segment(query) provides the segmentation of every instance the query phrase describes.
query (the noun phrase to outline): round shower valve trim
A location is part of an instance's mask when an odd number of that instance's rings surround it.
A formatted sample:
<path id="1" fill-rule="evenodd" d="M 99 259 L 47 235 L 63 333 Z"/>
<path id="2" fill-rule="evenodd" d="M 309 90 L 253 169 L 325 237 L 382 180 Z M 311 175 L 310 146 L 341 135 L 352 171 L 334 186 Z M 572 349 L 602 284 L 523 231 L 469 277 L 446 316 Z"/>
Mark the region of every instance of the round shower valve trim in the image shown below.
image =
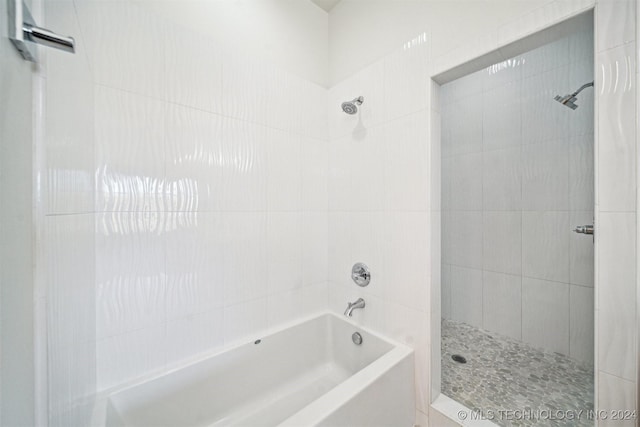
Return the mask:
<path id="1" fill-rule="evenodd" d="M 368 267 L 363 263 L 357 262 L 352 268 L 351 276 L 353 281 L 360 287 L 366 287 L 370 282 L 371 278 L 371 274 Z"/>

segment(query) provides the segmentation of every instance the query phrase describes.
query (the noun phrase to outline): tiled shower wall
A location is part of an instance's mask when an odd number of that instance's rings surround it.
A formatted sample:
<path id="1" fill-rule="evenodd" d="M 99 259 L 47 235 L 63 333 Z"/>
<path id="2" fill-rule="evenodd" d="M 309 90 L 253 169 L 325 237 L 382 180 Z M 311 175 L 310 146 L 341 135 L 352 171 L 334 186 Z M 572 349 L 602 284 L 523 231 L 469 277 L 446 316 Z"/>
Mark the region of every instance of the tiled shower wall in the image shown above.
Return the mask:
<path id="1" fill-rule="evenodd" d="M 32 208 L 33 185 L 32 160 L 33 147 L 31 143 L 33 136 L 32 98 L 36 91 L 32 92 L 31 65 L 22 59 L 7 36 L 9 32 L 8 2 L 0 2 L 0 98 L 2 102 L 0 106 L 0 350 L 0 425 L 34 424 L 34 355 L 34 305 L 33 266 L 35 259 L 35 243 L 33 239 L 32 225 L 35 219 Z"/>
<path id="2" fill-rule="evenodd" d="M 426 414 L 429 406 L 428 385 L 427 347 L 429 342 L 427 281 L 429 272 L 428 261 L 428 167 L 427 136 L 429 127 L 428 80 L 427 72 L 429 49 L 428 38 L 423 35 L 330 89 L 328 107 L 330 136 L 329 151 L 329 302 L 331 310 L 341 315 L 349 303 L 363 296 L 367 307 L 352 313 L 356 322 L 407 344 L 415 349 L 416 371 L 416 407 Z M 356 262 L 363 262 L 369 266 L 372 276 L 370 285 L 361 289 L 350 278 L 351 267 Z M 363 95 L 364 101 L 356 115 L 350 116 L 341 111 L 340 103 Z"/>
<path id="3" fill-rule="evenodd" d="M 94 87 L 79 24 L 71 1 L 43 2 L 44 10 L 42 21 L 52 28 L 64 29 L 75 36 L 78 43 L 78 51 L 75 56 L 53 49 L 41 49 L 36 84 L 42 87 L 42 97 L 37 98 L 35 109 L 41 117 L 41 144 L 36 144 L 35 164 L 37 175 L 44 185 L 37 187 L 41 193 L 36 197 L 38 214 L 43 214 L 42 228 L 37 237 L 42 239 L 42 268 L 37 269 L 37 281 L 46 285 L 38 290 L 43 302 L 38 300 L 37 308 L 46 307 L 46 354 L 46 359 L 48 410 L 49 426 L 89 425 L 96 386 L 95 244 L 94 111 Z"/>
<path id="4" fill-rule="evenodd" d="M 594 204 L 593 138 L 594 88 L 586 88 L 578 97 L 579 108 L 574 111 L 554 101 L 554 95 L 564 95 L 593 80 L 593 28 L 579 32 L 444 85 L 441 92 L 442 112 L 442 317 L 459 321 L 586 361 L 593 361 L 594 284 L 593 238 L 570 231 L 577 225 L 592 224 Z"/>
<path id="5" fill-rule="evenodd" d="M 236 55 L 224 54 L 193 31 L 178 26 L 129 2 L 54 1 L 47 3 L 47 22 L 53 27 L 66 29 L 76 37 L 79 52 L 74 56 L 57 53 L 46 58 L 47 146 L 46 160 L 50 186 L 49 257 L 51 304 L 50 393 L 52 405 L 67 408 L 93 393 L 171 365 L 205 351 L 218 350 L 266 333 L 269 328 L 327 308 L 327 135 L 326 89 L 269 65 Z M 88 425 L 86 414 L 53 416 L 55 425 Z"/>
<path id="6" fill-rule="evenodd" d="M 599 39 L 596 44 L 598 50 L 597 63 L 598 69 L 602 72 L 597 75 L 607 83 L 599 86 L 607 89 L 600 93 L 601 107 L 599 122 L 600 126 L 599 135 L 602 142 L 600 149 L 600 167 L 607 169 L 608 173 L 600 175 L 604 178 L 597 185 L 611 191 L 601 191 L 599 206 L 600 218 L 603 228 L 601 232 L 603 237 L 600 241 L 601 256 L 606 256 L 616 261 L 605 263 L 599 273 L 600 281 L 608 283 L 603 292 L 603 302 L 596 311 L 599 315 L 599 323 L 600 329 L 599 338 L 601 351 L 599 379 L 599 391 L 600 395 L 598 404 L 602 408 L 614 408 L 633 407 L 635 400 L 635 370 L 631 362 L 635 353 L 635 337 L 628 335 L 632 333 L 633 328 L 627 326 L 635 323 L 635 269 L 635 241 L 633 237 L 635 232 L 635 185 L 620 185 L 620 183 L 629 183 L 634 181 L 630 178 L 635 177 L 635 137 L 636 133 L 635 128 L 630 128 L 628 123 L 634 120 L 629 121 L 627 116 L 635 117 L 635 85 L 629 83 L 629 75 L 633 76 L 637 70 L 636 65 L 635 25 L 633 19 L 635 15 L 635 2 L 625 2 L 626 6 L 621 2 L 603 0 L 598 2 L 598 8 L 603 12 L 599 15 L 602 21 L 600 27 L 601 29 Z M 89 141 L 91 149 L 89 154 L 80 152 L 79 157 L 88 156 L 88 164 L 83 160 L 71 163 L 69 157 L 73 156 L 81 147 L 75 142 L 75 148 L 61 151 L 65 154 L 57 158 L 62 170 L 76 168 L 83 170 L 93 171 L 95 166 L 100 166 L 96 163 L 93 163 L 94 153 L 98 156 L 98 147 L 94 150 L 92 145 L 94 137 L 99 137 L 94 132 L 94 113 L 93 109 L 94 103 L 94 95 L 98 89 L 108 93 L 109 87 L 121 96 L 128 96 L 138 102 L 142 102 L 150 100 L 157 101 L 162 105 L 163 118 L 168 116 L 164 112 L 167 108 L 181 104 L 186 104 L 189 111 L 198 109 L 211 116 L 209 109 L 193 108 L 194 104 L 201 105 L 200 102 L 209 102 L 205 100 L 195 100 L 190 98 L 197 98 L 202 92 L 201 88 L 208 84 L 209 73 L 200 74 L 200 80 L 204 82 L 204 86 L 199 86 L 194 83 L 191 87 L 199 90 L 192 90 L 184 94 L 187 100 L 175 101 L 175 97 L 169 95 L 171 79 L 166 79 L 159 85 L 150 81 L 155 77 L 162 79 L 166 69 L 164 65 L 165 51 L 170 53 L 175 51 L 166 47 L 160 49 L 153 46 L 154 41 L 150 40 L 157 35 L 157 28 L 151 32 L 152 36 L 145 38 L 145 34 L 148 33 L 150 19 L 163 26 L 163 34 L 165 24 L 169 28 L 176 28 L 163 21 L 154 19 L 146 13 L 142 16 L 135 14 L 135 6 L 126 6 L 122 4 L 116 7 L 122 7 L 126 13 L 119 13 L 123 10 L 117 11 L 118 18 L 109 23 L 111 27 L 107 29 L 104 23 L 96 28 L 100 29 L 97 35 L 92 33 L 93 28 L 89 26 L 98 21 L 97 16 L 108 7 L 104 6 L 83 5 L 78 2 L 77 14 L 71 1 L 60 1 L 52 2 L 53 6 L 46 11 L 49 13 L 54 12 L 57 7 L 71 7 L 69 15 L 59 16 L 58 20 L 70 15 L 74 18 L 79 17 L 81 31 L 74 33 L 81 47 L 88 40 L 94 42 L 102 40 L 102 42 L 97 44 L 98 48 L 109 48 L 110 50 L 102 52 L 92 52 L 92 56 L 86 63 L 90 76 L 86 88 L 73 92 L 60 89 L 58 97 L 61 101 L 55 108 L 49 108 L 47 113 L 51 118 L 51 126 L 55 125 L 55 118 L 64 118 L 71 121 L 75 117 L 66 115 L 67 108 L 75 109 L 76 113 L 81 115 L 81 124 L 74 120 L 76 126 L 83 125 L 78 129 L 83 129 L 86 124 L 91 130 L 87 136 L 82 137 L 85 141 Z M 336 312 L 342 312 L 347 300 L 352 300 L 359 296 L 364 295 L 368 305 L 367 309 L 361 312 L 356 311 L 354 317 L 365 325 L 377 328 L 389 335 L 417 346 L 417 359 L 422 365 L 423 372 L 418 372 L 419 378 L 418 387 L 426 387 L 429 381 L 429 372 L 426 365 L 424 351 L 421 346 L 429 344 L 429 335 L 423 331 L 427 327 L 421 322 L 428 322 L 424 314 L 420 314 L 421 310 L 410 308 L 413 303 L 410 297 L 403 297 L 405 303 L 397 302 L 411 281 L 389 280 L 383 285 L 375 280 L 368 289 L 356 289 L 352 283 L 348 281 L 348 277 L 351 260 L 342 262 L 343 266 L 339 272 L 334 275 L 338 279 L 330 286 L 331 303 L 333 308 Z M 403 222 L 404 218 L 410 217 L 412 212 L 422 212 L 419 210 L 415 211 L 411 208 L 404 211 L 405 216 L 401 217 L 401 213 L 385 209 L 385 213 L 381 216 L 381 210 L 376 211 L 369 208 L 353 207 L 357 200 L 360 204 L 362 199 L 358 198 L 353 201 L 344 201 L 341 208 L 332 208 L 330 224 L 333 231 L 329 238 L 329 253 L 338 250 L 337 254 L 330 255 L 334 260 L 352 258 L 368 262 L 369 256 L 356 256 L 361 253 L 366 254 L 365 249 L 371 248 L 368 240 L 362 236 L 374 235 L 381 236 L 379 227 L 376 233 L 367 234 L 367 230 L 351 227 L 358 222 L 352 219 L 359 217 L 367 217 L 367 214 L 371 214 L 371 218 L 380 217 L 382 225 L 386 231 L 382 235 L 385 243 L 393 242 L 395 237 L 399 243 L 395 250 L 399 254 L 394 267 L 389 267 L 386 271 L 395 271 L 392 277 L 387 272 L 386 276 L 392 279 L 406 277 L 405 274 L 410 276 L 415 274 L 420 275 L 411 269 L 402 270 L 399 266 L 416 265 L 411 256 L 413 249 L 402 245 L 411 244 L 411 233 L 420 233 L 420 226 L 414 226 L 407 222 Z M 364 95 L 366 99 L 365 104 L 375 97 L 375 91 L 370 91 L 359 93 L 361 89 L 374 88 L 381 89 L 390 94 L 391 83 L 402 86 L 398 97 L 393 105 L 401 111 L 405 108 L 411 108 L 415 113 L 416 120 L 422 120 L 422 116 L 418 115 L 417 111 L 424 111 L 427 117 L 429 112 L 426 99 L 422 101 L 421 93 L 422 86 L 413 84 L 416 80 L 407 77 L 412 72 L 406 67 L 401 70 L 405 78 L 387 83 L 388 70 L 384 64 L 384 71 L 376 71 L 375 78 L 368 79 L 365 75 L 369 72 L 368 68 L 352 78 L 345 81 L 345 86 L 338 85 L 333 89 L 343 91 L 329 103 L 331 112 L 330 129 L 336 124 L 353 118 L 345 115 L 338 110 L 340 102 L 346 99 L 351 99 L 359 94 Z M 108 373 L 105 369 L 104 359 L 112 355 L 116 357 L 123 357 L 121 352 L 128 351 L 137 351 L 141 348 L 135 341 L 139 336 L 148 337 L 152 327 L 137 325 L 134 330 L 116 334 L 101 339 L 101 350 L 110 348 L 104 345 L 109 337 L 112 343 L 116 342 L 118 337 L 124 338 L 119 341 L 120 345 L 110 347 L 118 349 L 118 353 L 103 351 L 98 373 L 102 378 L 101 387 L 127 377 L 131 374 L 136 375 L 141 372 L 134 372 L 135 367 L 130 365 L 141 362 L 133 358 L 128 362 L 127 371 L 118 373 L 113 377 L 109 378 Z M 259 129 L 263 129 L 265 124 L 272 128 L 285 128 L 295 121 L 289 116 L 278 113 L 276 121 L 264 119 L 274 111 L 273 102 L 266 104 L 267 100 L 273 101 L 276 97 L 278 102 L 282 100 L 278 97 L 271 95 L 267 98 L 249 100 L 249 105 L 239 102 L 233 113 L 225 113 L 224 108 L 221 116 L 239 118 L 242 124 L 257 124 Z M 419 201 L 422 196 L 424 188 L 421 187 L 423 181 L 411 178 L 412 171 L 416 171 L 415 167 L 408 168 L 406 171 L 398 166 L 398 163 L 388 162 L 386 156 L 382 162 L 376 162 L 384 165 L 385 176 L 380 180 L 385 184 L 375 193 L 379 197 L 389 198 L 387 188 L 405 195 L 402 200 L 408 200 L 415 196 Z M 520 37 L 527 31 L 535 31 L 549 24 L 557 14 L 564 10 L 564 2 L 549 2 L 550 7 L 536 12 L 534 19 L 528 16 L 496 29 L 493 39 L 497 43 L 505 43 L 510 40 L 514 32 Z M 422 129 L 422 124 L 411 126 L 407 126 L 403 119 L 408 120 L 409 115 L 402 118 L 394 117 L 387 117 L 386 112 L 381 118 L 380 113 L 374 121 L 372 116 L 367 117 L 366 109 L 363 109 L 363 116 L 354 122 L 345 122 L 353 126 L 350 130 L 363 129 L 358 123 L 364 123 L 365 130 L 369 131 L 377 126 L 386 129 L 391 129 L 391 133 L 385 133 L 385 141 L 385 151 L 378 151 L 378 155 L 393 154 L 394 144 L 399 141 L 407 141 L 404 137 L 395 137 L 395 135 L 403 135 L 402 130 Z M 71 203 L 67 213 L 74 212 L 73 216 L 69 215 L 65 224 L 62 224 L 65 215 L 57 215 L 49 220 L 57 222 L 67 227 L 65 233 L 58 233 L 58 242 L 74 239 L 79 236 L 90 237 L 84 230 L 84 225 L 74 222 L 75 219 L 81 219 L 84 207 L 78 210 L 75 206 L 81 205 L 85 202 L 75 204 Z M 75 247 L 74 255 L 66 258 L 65 266 L 68 270 L 58 270 L 64 274 L 60 276 L 62 281 L 68 280 L 76 268 L 89 269 L 94 268 L 91 260 L 95 259 L 91 244 L 83 244 L 79 250 Z M 84 390 L 96 384 L 96 378 L 90 375 L 91 370 L 87 370 L 88 374 L 86 378 L 80 378 L 83 374 L 79 373 L 79 378 L 68 382 L 59 382 L 57 387 L 69 386 L 69 394 L 56 394 L 62 389 L 53 387 L 50 380 L 49 395 L 63 396 L 60 400 L 71 398 L 77 400 L 77 396 L 83 397 Z M 157 358 L 153 360 L 155 364 L 149 365 L 152 369 L 165 363 L 170 363 L 171 359 L 164 350 L 163 345 L 170 343 L 167 336 L 169 322 L 161 319 L 153 324 L 161 325 L 153 331 L 159 331 L 155 340 L 151 340 L 145 344 L 159 344 L 152 348 L 160 352 Z M 368 152 L 365 150 L 351 151 L 350 143 L 347 147 L 348 152 L 357 154 L 351 165 L 341 165 L 336 171 L 342 170 L 343 175 L 340 179 L 344 183 L 349 183 L 349 194 L 358 197 L 370 194 L 374 191 L 366 187 L 364 194 L 351 189 L 352 176 L 353 172 L 351 168 L 358 167 L 364 168 L 365 159 L 361 156 Z M 88 340 L 88 351 L 75 353 L 71 352 L 66 354 L 67 359 L 50 362 L 50 372 L 55 372 L 63 363 L 72 366 L 86 356 L 86 362 L 96 364 L 96 359 L 92 357 L 92 351 L 95 351 L 95 346 L 91 349 L 95 339 L 95 335 Z M 122 40 L 111 42 L 107 41 L 107 34 L 118 34 L 118 31 L 112 29 L 114 24 L 125 18 L 125 25 L 130 28 L 133 22 L 145 30 L 141 31 L 144 41 L 139 39 L 137 33 L 135 38 L 131 38 L 125 35 Z M 89 208 L 88 225 L 93 231 L 94 219 L 101 218 L 102 224 L 117 223 L 122 216 L 120 212 L 102 212 L 96 213 L 97 208 Z M 80 87 L 76 84 L 85 81 L 83 76 L 84 70 L 78 74 L 66 72 L 59 74 L 59 78 L 55 81 L 61 84 L 67 83 L 71 89 Z M 80 321 L 91 321 L 91 311 L 95 311 L 96 306 L 91 304 L 84 306 L 81 302 L 71 307 L 78 310 L 76 319 Z M 284 298 L 288 295 L 291 299 L 284 305 L 287 309 L 299 307 L 299 303 L 303 301 L 316 301 L 310 298 L 304 299 L 298 298 L 300 294 L 294 291 L 290 293 L 286 292 L 279 294 Z M 396 172 L 408 174 L 403 179 L 404 185 L 396 185 L 390 175 L 386 175 L 387 167 Z M 95 294 L 94 282 L 84 282 L 80 279 L 75 285 L 88 287 L 88 289 L 81 289 L 80 293 L 85 292 L 91 300 L 91 295 Z M 194 77 L 202 67 L 192 66 L 183 70 L 189 81 L 194 82 Z M 423 391 L 417 403 L 425 414 L 428 403 L 427 391 Z M 257 163 L 248 161 L 243 164 L 247 167 L 243 169 L 236 162 L 234 168 L 239 172 L 237 176 L 247 176 L 248 166 Z M 308 110 L 313 103 L 303 102 L 302 108 L 300 101 L 302 97 L 294 99 L 295 110 Z M 143 193 L 148 190 L 138 190 L 145 187 L 146 178 L 128 188 L 135 189 L 137 195 Z M 143 348 L 138 355 L 133 356 L 142 359 L 146 367 L 149 362 L 149 353 Z M 78 418 L 79 422 L 54 422 L 53 425 L 86 425 L 86 419 Z M 98 230 L 100 239 L 107 240 L 116 239 L 113 234 L 106 235 L 103 228 Z M 256 76 L 243 79 L 244 83 L 254 82 L 255 86 L 259 85 L 258 80 L 260 75 L 256 70 Z M 361 138 L 362 134 L 343 132 L 339 134 L 346 137 L 351 134 L 352 138 L 346 138 L 351 141 Z M 145 303 L 150 298 L 138 298 L 140 310 L 144 311 L 149 306 Z M 48 86 L 46 90 L 55 90 L 56 84 L 51 84 L 55 80 L 49 75 L 46 82 Z M 247 300 L 245 307 L 252 301 L 258 301 L 258 306 L 264 307 L 264 297 L 258 297 L 252 300 Z M 381 269 L 382 262 L 375 262 L 372 268 L 375 276 Z M 136 238 L 132 237 L 130 245 L 138 245 L 145 237 Z M 628 83 L 623 86 L 613 86 L 608 83 L 613 81 L 624 81 Z M 123 300 L 118 297 L 113 299 L 112 307 L 118 307 Z M 385 292 L 384 297 L 376 297 L 373 293 L 383 288 Z M 325 114 L 323 105 L 323 111 L 318 113 L 314 112 L 309 113 L 308 117 L 316 117 Z M 269 305 L 269 300 L 267 296 L 267 313 L 277 313 L 277 311 L 269 309 L 275 305 Z M 158 54 L 158 49 L 163 59 L 160 64 L 152 57 Z M 258 310 L 250 313 L 256 313 L 261 319 L 265 319 L 264 311 Z M 83 194 L 85 187 L 84 183 L 71 192 L 77 191 Z M 94 189 L 94 178 L 88 177 L 88 186 Z M 251 94 L 257 97 L 262 91 L 251 91 L 247 90 L 247 95 Z M 331 261 L 329 271 L 337 271 L 335 262 Z M 257 326 L 256 331 L 264 327 L 264 323 L 252 321 Z M 303 230 L 301 239 L 306 239 L 310 230 Z M 405 233 L 399 233 L 395 231 L 403 226 L 407 228 Z M 415 300 L 420 302 L 420 291 L 417 287 Z M 207 330 L 201 334 L 204 340 L 210 336 Z M 469 43 L 469 50 L 478 49 L 474 43 Z M 121 273 L 117 271 L 113 275 L 128 276 L 129 272 Z M 460 52 L 454 52 L 454 54 L 446 58 L 460 57 Z M 416 247 L 419 248 L 422 241 L 416 236 Z M 48 15 L 46 21 L 55 27 L 54 22 Z M 147 126 L 145 132 L 150 132 L 149 127 L 159 127 L 163 124 Z M 125 178 L 128 174 L 123 174 L 122 182 L 134 180 Z M 102 8 L 99 12 L 89 12 L 95 7 Z M 187 342 L 197 343 L 196 339 L 186 338 Z M 252 214 L 259 213 L 268 215 L 268 207 L 266 212 L 247 212 Z M 171 212 L 159 211 L 167 218 Z M 149 236 L 153 236 L 152 232 L 137 233 Z M 197 63 L 202 60 L 200 55 L 195 55 Z M 361 245 L 364 250 L 354 249 L 355 245 Z M 339 138 L 332 133 L 332 143 Z M 89 206 L 95 206 L 93 199 L 89 199 Z M 71 141 L 71 136 L 64 136 L 63 140 Z M 626 119 L 621 123 L 617 118 L 622 116 Z M 150 114 L 147 110 L 143 110 L 142 116 Z M 160 252 L 167 253 L 166 244 Z M 313 307 L 309 308 L 301 308 L 301 310 L 312 311 Z M 419 262 L 424 263 L 427 258 L 421 257 Z M 126 279 L 133 283 L 140 282 L 134 279 Z M 186 227 L 176 226 L 176 230 L 182 230 Z M 115 313 L 122 313 L 119 308 L 112 311 Z M 384 59 L 385 64 L 392 59 L 389 57 Z M 621 323 L 626 327 L 623 328 L 615 327 Z M 398 150 L 395 156 L 400 156 L 402 150 Z M 147 70 L 148 74 L 140 73 L 140 70 Z M 140 277 L 145 278 L 144 273 L 137 273 Z M 59 174 L 62 183 L 65 175 Z M 197 49 L 198 54 L 207 49 Z M 301 192 L 301 199 L 308 197 Z M 616 67 L 616 64 L 627 64 L 621 67 Z M 417 132 L 415 136 L 421 138 L 421 133 Z M 162 177 L 157 180 L 162 180 L 163 172 L 157 172 Z M 258 246 L 262 246 L 263 240 L 259 240 Z M 82 276 L 90 277 L 90 274 L 82 273 Z M 62 292 L 61 298 L 69 297 Z M 132 344 L 128 345 L 125 339 L 129 339 Z M 371 178 L 370 175 L 357 174 L 357 176 L 367 176 Z M 383 95 L 389 99 L 394 99 L 389 95 Z M 383 249 L 387 253 L 391 253 L 390 249 Z M 323 269 L 318 267 L 321 277 Z M 99 66 L 108 67 L 102 71 Z M 121 222 L 124 231 L 126 223 Z M 124 49 L 124 53 L 120 52 L 116 49 Z M 185 87 L 182 83 L 175 87 Z M 201 217 L 199 210 L 195 216 Z M 397 128 L 390 127 L 394 122 Z M 413 103 L 420 105 L 415 109 Z M 383 263 L 392 265 L 388 260 Z M 184 317 L 193 319 L 198 316 Z M 380 79 L 384 79 L 384 83 L 379 83 Z M 322 141 L 322 137 L 313 140 Z M 302 184 L 302 189 L 306 188 L 306 184 Z M 322 210 L 316 211 L 322 216 Z M 310 285 L 304 289 L 313 289 Z M 148 176 L 144 173 L 140 173 L 143 177 Z M 165 132 L 161 138 L 166 139 Z M 616 267 L 608 269 L 607 265 Z M 198 45 L 202 48 L 201 39 Z M 110 113 L 115 111 L 106 108 Z M 49 265 L 60 265 L 56 262 Z M 241 112 L 241 108 L 245 108 L 245 112 Z M 83 176 L 82 172 L 75 176 Z M 168 33 L 173 35 L 173 29 Z M 85 130 L 79 130 L 80 135 Z M 339 193 L 343 188 L 337 188 Z M 181 46 L 186 49 L 189 45 Z M 424 123 L 429 122 L 425 117 Z M 293 131 L 292 135 L 299 135 Z M 289 314 L 285 313 L 285 317 L 289 317 Z M 105 60 L 103 55 L 110 59 Z M 223 88 L 223 97 L 226 93 Z M 139 331 L 138 337 L 134 334 Z M 338 157 L 336 153 L 331 156 Z M 308 178 L 301 172 L 306 180 Z M 85 35 L 90 38 L 85 40 Z M 263 63 L 258 65 L 263 68 Z M 149 92 L 149 87 L 154 89 Z M 321 195 L 323 190 L 318 190 Z M 181 231 L 176 231 L 177 236 Z M 166 330 L 161 326 L 166 325 Z M 434 371 L 433 376 L 438 376 Z M 245 75 L 250 76 L 249 71 Z M 106 111 L 104 105 L 102 111 Z M 274 126 L 274 122 L 280 124 Z M 322 188 L 321 182 L 318 188 Z M 394 224 L 399 228 L 393 228 Z M 260 233 L 263 237 L 266 233 Z M 61 323 L 57 327 L 63 327 Z M 139 214 L 144 212 L 135 211 Z M 146 267 L 140 266 L 141 270 Z M 618 243 L 624 241 L 623 245 Z M 430 202 L 427 200 L 427 207 Z M 339 220 L 340 216 L 344 220 Z M 395 222 L 391 220 L 395 217 Z M 126 244 L 122 247 L 126 249 Z M 64 59 L 68 60 L 68 56 Z M 413 90 L 417 88 L 421 90 Z M 303 254 L 305 250 L 301 250 Z M 271 317 L 267 314 L 267 318 Z"/>
<path id="7" fill-rule="evenodd" d="M 97 389 L 107 388 L 205 351 L 220 349 L 265 333 L 271 327 L 301 316 L 306 316 L 326 307 L 327 150 L 325 89 L 263 63 L 223 54 L 209 45 L 198 34 L 170 23 L 127 2 L 76 3 L 95 80 L 96 254 Z M 153 70 L 146 74 L 139 69 Z"/>

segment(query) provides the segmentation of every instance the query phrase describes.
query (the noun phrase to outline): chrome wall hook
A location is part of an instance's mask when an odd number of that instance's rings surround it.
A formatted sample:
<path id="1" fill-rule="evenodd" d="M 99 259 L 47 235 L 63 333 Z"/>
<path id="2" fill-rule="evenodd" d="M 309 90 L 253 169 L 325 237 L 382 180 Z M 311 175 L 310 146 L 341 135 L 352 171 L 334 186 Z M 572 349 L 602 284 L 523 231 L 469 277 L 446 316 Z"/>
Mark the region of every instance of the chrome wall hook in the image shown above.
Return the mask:
<path id="1" fill-rule="evenodd" d="M 34 43 L 63 50 L 71 53 L 75 53 L 75 41 L 73 37 L 61 36 L 49 30 L 37 26 L 30 12 L 25 3 L 21 0 L 8 0 L 9 24 L 9 37 L 24 59 L 33 62 L 37 62 L 37 51 Z"/>

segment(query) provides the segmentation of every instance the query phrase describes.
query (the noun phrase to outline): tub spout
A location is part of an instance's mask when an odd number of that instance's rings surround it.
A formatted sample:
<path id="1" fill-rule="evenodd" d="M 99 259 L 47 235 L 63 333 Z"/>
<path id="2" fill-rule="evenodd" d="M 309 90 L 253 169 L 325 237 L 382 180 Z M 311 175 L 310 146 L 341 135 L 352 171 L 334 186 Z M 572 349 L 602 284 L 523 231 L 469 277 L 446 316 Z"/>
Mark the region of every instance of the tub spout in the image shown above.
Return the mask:
<path id="1" fill-rule="evenodd" d="M 365 301 L 361 298 L 359 298 L 359 299 L 352 303 L 348 303 L 348 306 L 344 313 L 347 316 L 351 317 L 354 309 L 363 309 L 365 306 Z"/>

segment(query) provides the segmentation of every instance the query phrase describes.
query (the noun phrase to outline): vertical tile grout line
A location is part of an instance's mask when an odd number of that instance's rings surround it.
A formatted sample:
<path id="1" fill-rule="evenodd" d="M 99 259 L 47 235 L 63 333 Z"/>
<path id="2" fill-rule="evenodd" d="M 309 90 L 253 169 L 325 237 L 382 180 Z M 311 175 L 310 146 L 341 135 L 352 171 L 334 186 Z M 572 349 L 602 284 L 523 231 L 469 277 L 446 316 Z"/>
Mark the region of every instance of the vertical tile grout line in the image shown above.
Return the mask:
<path id="1" fill-rule="evenodd" d="M 484 124 L 485 112 L 484 105 L 486 93 L 483 80 L 482 85 L 483 85 L 480 99 L 481 117 L 481 123 L 482 127 L 481 132 L 481 145 L 480 149 L 481 161 L 481 171 L 482 175 L 480 180 L 481 184 L 481 211 L 482 233 L 481 260 L 480 270 L 481 288 L 481 323 L 482 327 L 485 328 L 485 320 L 484 297 L 485 292 L 484 267 L 484 257 L 485 229 L 484 225 L 485 217 L 484 182 L 484 154 L 485 150 L 484 131 Z M 486 68 L 484 72 L 486 79 Z"/>
<path id="2" fill-rule="evenodd" d="M 520 338 L 524 343 L 523 328 L 524 321 L 523 310 L 523 276 L 524 252 L 523 229 L 524 224 L 523 219 L 523 198 L 524 200 L 523 189 L 524 174 L 523 143 L 524 138 L 523 131 L 523 109 L 521 106 L 520 111 L 520 130 L 519 159 L 520 189 L 520 204 L 519 208 L 520 214 L 520 246 L 521 254 L 520 259 L 521 263 L 520 270 L 520 328 Z M 524 89 L 524 75 L 521 75 L 521 93 Z M 521 70 L 522 74 L 525 70 Z"/>

